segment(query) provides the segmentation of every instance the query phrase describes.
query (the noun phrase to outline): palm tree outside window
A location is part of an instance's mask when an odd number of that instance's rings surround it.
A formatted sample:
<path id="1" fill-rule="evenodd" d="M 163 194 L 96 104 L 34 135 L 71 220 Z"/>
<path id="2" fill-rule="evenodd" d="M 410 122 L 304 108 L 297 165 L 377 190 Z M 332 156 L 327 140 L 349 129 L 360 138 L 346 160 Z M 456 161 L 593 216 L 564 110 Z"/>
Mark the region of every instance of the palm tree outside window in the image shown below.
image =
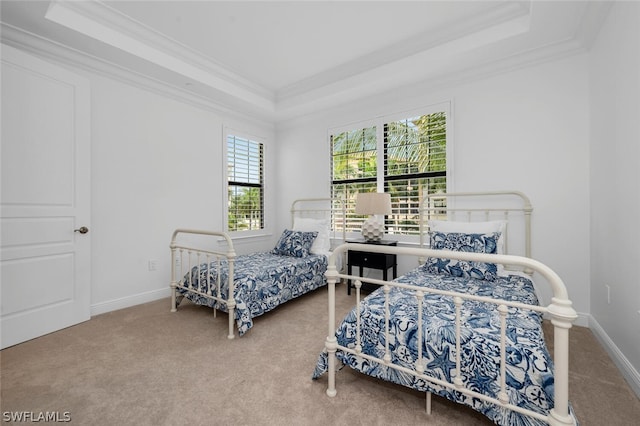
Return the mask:
<path id="1" fill-rule="evenodd" d="M 428 114 L 416 115 L 408 118 L 388 120 L 384 118 L 374 121 L 373 125 L 335 132 L 330 135 L 331 151 L 331 180 L 332 196 L 346 200 L 347 208 L 347 216 L 344 223 L 334 223 L 335 229 L 341 231 L 343 226 L 348 232 L 359 232 L 365 217 L 355 215 L 355 195 L 359 192 L 374 192 L 383 190 L 391 195 L 392 213 L 386 217 L 386 234 L 391 235 L 419 235 L 419 207 L 425 195 L 447 191 L 447 114 L 445 109 Z"/>

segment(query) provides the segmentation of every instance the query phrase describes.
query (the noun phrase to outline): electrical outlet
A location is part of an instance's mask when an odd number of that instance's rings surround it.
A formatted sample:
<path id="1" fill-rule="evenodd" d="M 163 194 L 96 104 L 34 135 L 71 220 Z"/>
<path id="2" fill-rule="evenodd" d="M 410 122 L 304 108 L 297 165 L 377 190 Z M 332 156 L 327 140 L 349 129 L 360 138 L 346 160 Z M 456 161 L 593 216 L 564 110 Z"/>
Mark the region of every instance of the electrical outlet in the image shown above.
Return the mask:
<path id="1" fill-rule="evenodd" d="M 148 261 L 148 270 L 151 271 L 156 271 L 158 267 L 158 260 L 157 260 L 152 259 Z"/>

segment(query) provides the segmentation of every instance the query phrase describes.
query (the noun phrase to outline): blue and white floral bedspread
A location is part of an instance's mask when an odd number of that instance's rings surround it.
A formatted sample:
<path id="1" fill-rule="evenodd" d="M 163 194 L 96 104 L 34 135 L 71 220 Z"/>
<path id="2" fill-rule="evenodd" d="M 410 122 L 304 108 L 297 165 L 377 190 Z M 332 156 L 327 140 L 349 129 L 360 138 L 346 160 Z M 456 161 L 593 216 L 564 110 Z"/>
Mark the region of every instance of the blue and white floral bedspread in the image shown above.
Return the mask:
<path id="1" fill-rule="evenodd" d="M 234 296 L 236 302 L 235 317 L 240 336 L 248 331 L 253 325 L 252 319 L 273 309 L 285 302 L 295 298 L 326 284 L 325 274 L 328 263 L 327 256 L 311 254 L 301 258 L 273 254 L 269 252 L 260 252 L 236 257 L 234 267 L 234 275 L 235 279 Z M 178 287 L 178 291 L 194 303 L 219 309 L 228 312 L 226 305 L 200 295 L 188 292 Z M 226 301 L 229 292 L 228 281 L 228 262 L 224 259 L 221 263 L 221 275 L 222 279 L 221 294 Z M 192 268 L 192 279 L 195 284 L 198 280 L 198 275 L 203 284 L 207 282 L 207 267 L 205 263 L 197 267 Z M 216 261 L 210 263 L 212 270 L 209 276 L 210 283 L 215 290 L 217 276 Z"/>
<path id="2" fill-rule="evenodd" d="M 553 406 L 553 363 L 545 344 L 539 313 L 510 307 L 507 319 L 506 382 L 510 403 L 546 415 Z M 461 363 L 461 374 L 465 387 L 496 398 L 499 392 L 500 352 L 500 319 L 495 305 L 476 301 L 465 301 L 461 309 L 461 350 L 464 354 Z M 450 382 L 455 372 L 455 308 L 451 297 L 426 293 L 423 304 L 423 356 L 426 361 L 425 375 Z M 449 389 L 340 350 L 336 353 L 338 360 L 356 370 L 371 376 L 419 390 L 432 392 L 456 402 L 470 406 L 500 425 L 536 425 L 544 423 L 531 417 L 518 414 Z M 494 281 L 461 278 L 445 275 L 428 274 L 418 268 L 396 280 L 403 283 L 538 305 L 532 282 L 524 276 L 499 277 Z M 417 355 L 417 302 L 414 292 L 393 287 L 389 294 L 391 318 L 389 345 L 393 363 L 415 370 Z M 385 350 L 384 292 L 379 288 L 364 300 L 361 307 L 362 337 L 362 352 L 382 359 Z M 336 336 L 339 345 L 355 349 L 357 333 L 355 307 L 337 328 Z M 327 371 L 327 353 L 322 351 L 312 377 L 316 379 Z"/>

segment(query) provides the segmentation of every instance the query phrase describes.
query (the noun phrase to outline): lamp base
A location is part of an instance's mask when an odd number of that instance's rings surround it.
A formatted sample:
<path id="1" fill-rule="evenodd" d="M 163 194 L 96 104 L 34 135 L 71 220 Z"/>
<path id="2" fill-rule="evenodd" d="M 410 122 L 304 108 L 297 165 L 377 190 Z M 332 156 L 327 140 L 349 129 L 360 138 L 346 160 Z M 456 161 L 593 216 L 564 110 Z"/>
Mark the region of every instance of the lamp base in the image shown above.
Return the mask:
<path id="1" fill-rule="evenodd" d="M 384 223 L 379 222 L 376 216 L 371 215 L 363 224 L 362 227 L 362 235 L 367 242 L 380 242 L 384 235 Z"/>

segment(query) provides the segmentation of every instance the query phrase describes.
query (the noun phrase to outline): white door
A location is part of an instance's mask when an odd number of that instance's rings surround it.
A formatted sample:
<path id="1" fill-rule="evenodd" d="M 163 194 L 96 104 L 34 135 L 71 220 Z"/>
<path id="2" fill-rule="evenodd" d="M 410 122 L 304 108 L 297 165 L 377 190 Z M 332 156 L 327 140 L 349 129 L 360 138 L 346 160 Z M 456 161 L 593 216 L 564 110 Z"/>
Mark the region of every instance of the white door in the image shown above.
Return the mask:
<path id="1" fill-rule="evenodd" d="M 4 348 L 90 319 L 90 233 L 80 233 L 81 226 L 90 229 L 90 114 L 89 85 L 87 80 L 66 70 L 3 44 L 0 48 L 2 57 L 1 154 L 1 225 L 0 342 Z"/>

